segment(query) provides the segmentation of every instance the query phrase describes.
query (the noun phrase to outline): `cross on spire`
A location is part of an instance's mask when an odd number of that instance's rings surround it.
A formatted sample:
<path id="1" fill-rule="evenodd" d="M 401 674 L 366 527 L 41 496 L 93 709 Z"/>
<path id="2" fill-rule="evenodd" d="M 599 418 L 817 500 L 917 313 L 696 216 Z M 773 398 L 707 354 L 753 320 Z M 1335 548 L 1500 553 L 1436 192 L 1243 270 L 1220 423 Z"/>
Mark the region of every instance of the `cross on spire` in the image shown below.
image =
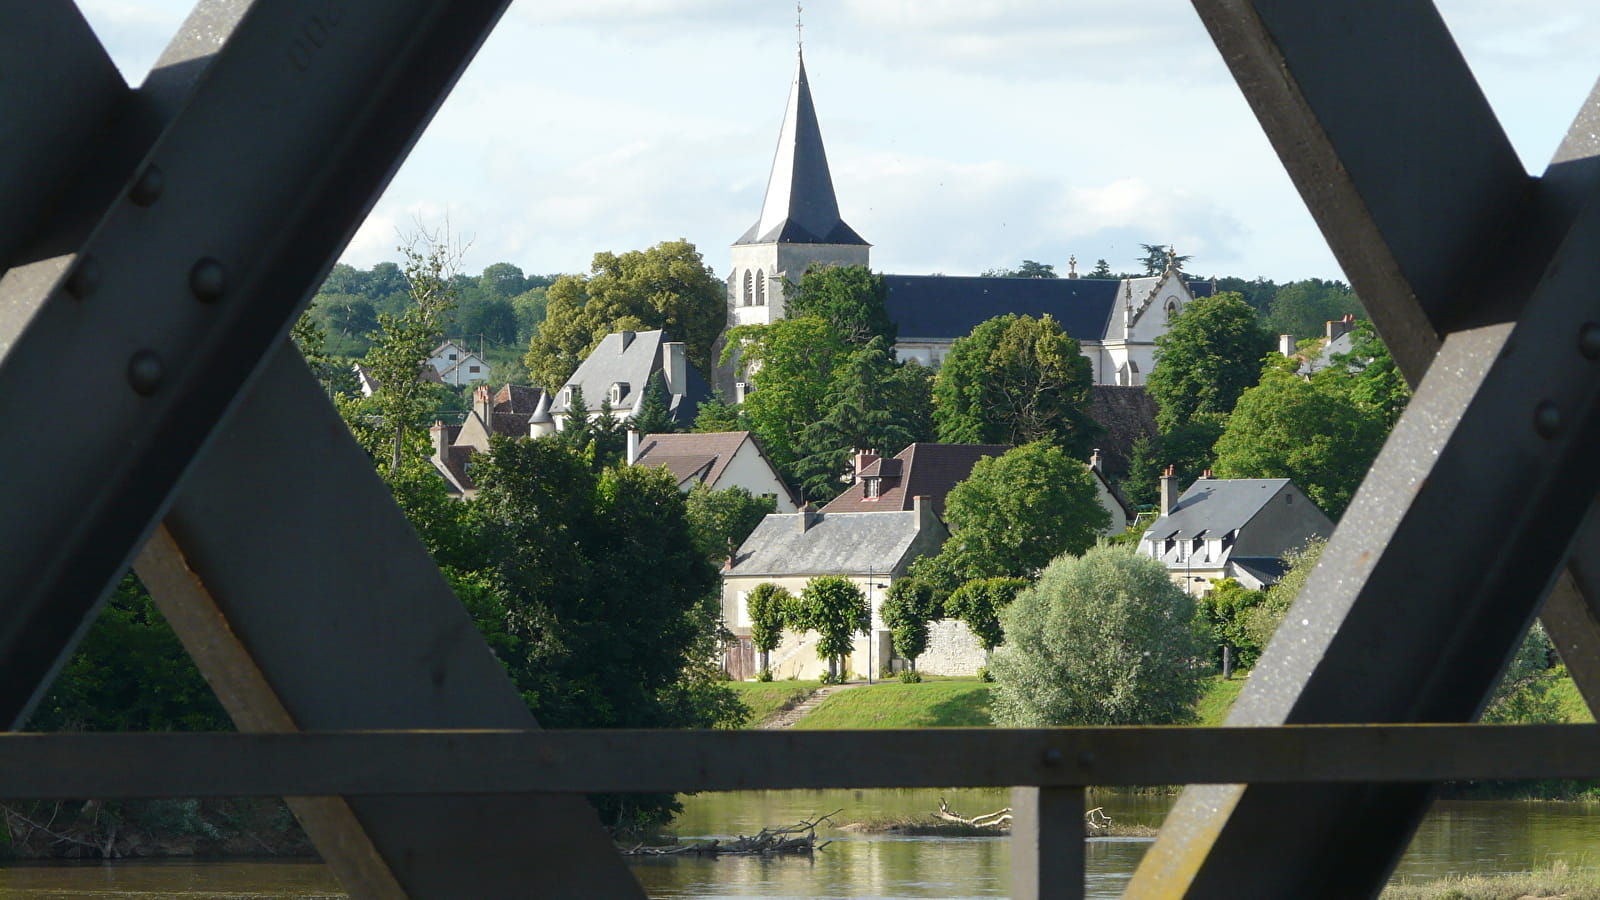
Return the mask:
<path id="1" fill-rule="evenodd" d="M 796 5 L 797 15 L 796 23 L 797 35 L 797 51 L 803 54 L 803 21 L 802 19 L 803 7 L 798 1 Z"/>

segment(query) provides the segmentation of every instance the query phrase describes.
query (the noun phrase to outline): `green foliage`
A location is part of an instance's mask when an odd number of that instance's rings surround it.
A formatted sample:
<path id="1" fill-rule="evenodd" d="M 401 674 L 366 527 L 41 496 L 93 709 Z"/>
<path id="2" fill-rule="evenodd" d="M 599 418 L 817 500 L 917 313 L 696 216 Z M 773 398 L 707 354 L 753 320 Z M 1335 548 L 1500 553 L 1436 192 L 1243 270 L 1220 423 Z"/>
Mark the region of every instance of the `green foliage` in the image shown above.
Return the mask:
<path id="1" fill-rule="evenodd" d="M 1552 690 L 1556 682 L 1551 670 L 1554 647 L 1541 623 L 1535 621 L 1503 675 L 1481 718 L 1486 724 L 1559 724 L 1567 721 L 1560 699 Z"/>
<path id="2" fill-rule="evenodd" d="M 992 690 L 989 685 L 967 680 L 941 681 L 918 684 L 891 682 L 860 686 L 832 694 L 815 710 L 800 720 L 794 727 L 801 730 L 957 727 L 986 727 L 992 724 L 989 708 Z"/>
<path id="3" fill-rule="evenodd" d="M 1306 381 L 1289 372 L 1269 367 L 1258 385 L 1243 394 L 1215 448 L 1215 470 L 1220 478 L 1290 478 L 1334 520 L 1342 514 L 1382 445 L 1388 431 L 1382 413 L 1355 402 L 1339 381 L 1328 379 Z"/>
<path id="4" fill-rule="evenodd" d="M 983 277 L 1002 277 L 1055 279 L 1059 277 L 1055 271 L 1053 265 L 1042 263 L 1032 260 L 1024 259 L 1020 265 L 1014 269 L 1001 268 L 986 270 L 979 274 Z"/>
<path id="5" fill-rule="evenodd" d="M 809 580 L 798 599 L 792 606 L 791 624 L 801 632 L 817 632 L 817 651 L 819 658 L 829 660 L 831 676 L 842 679 L 845 674 L 838 662 L 853 651 L 855 634 L 867 632 L 871 626 L 871 613 L 866 596 L 855 584 L 840 576 L 818 576 Z"/>
<path id="6" fill-rule="evenodd" d="M 1299 337 L 1318 336 L 1326 334 L 1326 322 L 1340 319 L 1349 313 L 1362 317 L 1365 313 L 1358 299 L 1349 287 L 1341 282 L 1313 278 L 1281 285 L 1275 293 L 1262 324 L 1272 335 L 1289 334 Z"/>
<path id="7" fill-rule="evenodd" d="M 1021 592 L 1001 616 L 1008 643 L 997 651 L 989 667 L 995 674 L 994 714 L 997 724 L 1019 727 L 1066 725 L 1177 724 L 1193 721 L 1195 700 L 1200 696 L 1199 661 L 1205 648 L 1193 624 L 1194 610 L 1191 600 L 1170 581 L 1165 567 L 1158 561 L 1137 555 L 1131 548 L 1094 547 L 1081 557 L 1063 556 L 1048 567 L 1034 586 Z"/>
<path id="8" fill-rule="evenodd" d="M 888 458 L 922 436 L 913 431 L 919 419 L 926 420 L 926 412 L 904 407 L 906 391 L 897 390 L 896 367 L 890 347 L 881 337 L 873 337 L 869 343 L 849 355 L 830 386 L 823 403 L 824 415 L 806 427 L 795 445 L 796 467 L 806 497 L 821 500 L 829 499 L 841 492 L 855 449 L 875 449 Z"/>
<path id="9" fill-rule="evenodd" d="M 792 617 L 791 612 L 796 601 L 794 597 L 787 589 L 770 582 L 763 582 L 750 591 L 746 598 L 747 609 L 751 624 L 751 636 L 753 648 L 762 655 L 760 670 L 770 679 L 769 653 L 781 644 L 783 629 Z"/>
<path id="10" fill-rule="evenodd" d="M 1278 285 L 1272 280 L 1259 276 L 1251 280 L 1235 277 L 1222 277 L 1214 279 L 1216 291 L 1234 293 L 1242 296 L 1246 303 L 1259 313 L 1263 313 L 1270 305 L 1278 290 Z"/>
<path id="11" fill-rule="evenodd" d="M 673 339 L 684 341 L 689 362 L 701 371 L 711 371 L 711 348 L 726 324 L 725 289 L 691 242 L 680 240 L 663 242 L 643 251 L 631 251 L 619 255 L 605 251 L 594 255 L 590 275 L 562 275 L 547 291 L 546 316 L 529 346 L 525 363 L 535 383 L 549 390 L 559 389 L 570 377 L 583 357 L 607 334 L 617 331 L 665 329 Z"/>
<path id="12" fill-rule="evenodd" d="M 402 313 L 378 315 L 378 330 L 370 335 L 373 344 L 365 359 L 379 387 L 370 400 L 390 439 L 389 461 L 391 474 L 400 470 L 408 441 L 424 438 L 434 406 L 428 387 L 418 376 L 443 334 L 444 323 L 455 303 L 455 292 L 449 281 L 462 251 L 447 238 L 425 236 L 400 250 L 405 259 L 403 274 L 412 305 Z"/>
<path id="13" fill-rule="evenodd" d="M 1271 335 L 1257 324 L 1255 313 L 1238 294 L 1222 294 L 1194 299 L 1173 321 L 1167 333 L 1156 337 L 1155 366 L 1148 379 L 1148 390 L 1158 405 L 1157 424 L 1163 435 L 1204 415 L 1228 415 L 1233 409 L 1241 394 L 1260 379 L 1261 361 L 1275 346 Z"/>
<path id="14" fill-rule="evenodd" d="M 699 404 L 697 414 L 691 430 L 696 433 L 718 433 L 748 430 L 742 418 L 741 410 L 736 406 L 727 403 L 719 393 L 711 398 Z"/>
<path id="15" fill-rule="evenodd" d="M 932 584 L 936 591 L 953 576 L 959 584 L 979 578 L 1031 576 L 1061 554 L 1079 554 L 1092 547 L 1109 522 L 1108 512 L 1099 504 L 1096 483 L 1086 465 L 1067 456 L 1061 449 L 1040 442 L 1013 448 L 1001 456 L 980 459 L 967 480 L 956 485 L 947 496 L 945 517 L 953 532 L 935 561 L 913 569 L 913 574 Z"/>
<path id="16" fill-rule="evenodd" d="M 1246 626 L 1251 614 L 1264 600 L 1263 592 L 1247 590 L 1235 578 L 1224 578 L 1213 584 L 1210 591 L 1196 601 L 1200 622 L 1207 628 L 1210 644 L 1215 647 L 1231 646 L 1238 652 L 1238 664 L 1244 668 L 1252 667 L 1264 646 L 1256 642 Z"/>
<path id="17" fill-rule="evenodd" d="M 763 442 L 772 462 L 785 474 L 792 474 L 803 449 L 800 438 L 808 426 L 825 417 L 838 374 L 855 350 L 826 320 L 817 317 L 787 318 L 768 325 L 744 326 L 730 330 L 724 357 L 737 352 L 741 371 L 754 388 L 742 405 L 743 418 Z"/>
<path id="18" fill-rule="evenodd" d="M 1030 582 L 1027 578 L 996 577 L 970 581 L 954 591 L 944 603 L 945 616 L 963 621 L 987 652 L 991 651 L 1004 642 L 1005 636 L 999 615 Z"/>
<path id="19" fill-rule="evenodd" d="M 1119 486 L 1134 504 L 1156 504 L 1159 500 L 1159 479 L 1170 465 L 1182 486 L 1190 485 L 1207 469 L 1214 467 L 1214 446 L 1224 429 L 1226 417 L 1214 414 L 1201 414 L 1163 434 L 1150 438 L 1141 438 L 1135 442 L 1129 464 L 1129 476 Z"/>
<path id="20" fill-rule="evenodd" d="M 1097 260 L 1095 266 L 1085 277 L 1096 279 L 1111 279 L 1117 277 L 1111 269 L 1107 260 L 1102 258 Z"/>
<path id="21" fill-rule="evenodd" d="M 900 682 L 908 684 L 920 684 L 923 680 L 921 674 L 914 669 L 906 669 L 899 672 L 897 677 Z"/>
<path id="22" fill-rule="evenodd" d="M 1326 545 L 1325 539 L 1315 538 L 1299 549 L 1285 555 L 1286 571 L 1278 583 L 1268 588 L 1261 602 L 1244 613 L 1242 627 L 1247 644 L 1256 648 L 1258 653 L 1263 652 L 1317 563 Z"/>
<path id="23" fill-rule="evenodd" d="M 1087 413 L 1092 376 L 1089 360 L 1081 354 L 1078 342 L 1064 333 L 1056 321 L 1047 315 L 1037 319 L 1009 314 L 982 322 L 967 336 L 956 340 L 940 369 L 935 387 L 935 417 L 940 441 L 955 443 L 1021 444 L 1040 440 L 1053 442 L 1075 457 L 1086 457 L 1098 429 Z"/>
<path id="24" fill-rule="evenodd" d="M 929 636 L 929 622 L 943 615 L 937 607 L 932 588 L 913 578 L 901 578 L 892 582 L 881 605 L 880 614 L 886 627 L 890 629 L 895 654 L 910 663 L 910 670 L 914 672 L 916 660 L 926 649 Z"/>
<path id="25" fill-rule="evenodd" d="M 125 576 L 103 606 L 101 612 L 29 721 L 28 731 L 232 731 L 232 723 L 145 589 L 131 574 Z"/>
<path id="26" fill-rule="evenodd" d="M 1411 392 L 1388 350 L 1369 320 L 1361 320 L 1354 329 L 1351 352 L 1334 355 L 1332 365 L 1316 374 L 1315 378 L 1342 383 L 1352 401 L 1380 416 L 1387 430 L 1397 422 L 1410 400 Z"/>
<path id="27" fill-rule="evenodd" d="M 754 496 L 745 488 L 737 486 L 713 491 L 703 483 L 697 483 L 686 495 L 687 518 L 695 543 L 713 564 L 720 568 L 763 519 L 777 510 L 775 498 Z"/>
<path id="28" fill-rule="evenodd" d="M 656 372 L 650 376 L 644 390 L 644 396 L 637 412 L 631 422 L 633 428 L 637 430 L 642 437 L 653 434 L 670 434 L 680 430 L 669 409 L 667 397 L 660 372 Z"/>
<path id="29" fill-rule="evenodd" d="M 1144 256 L 1140 257 L 1138 261 L 1144 268 L 1144 276 L 1153 276 L 1162 274 L 1170 263 L 1178 270 L 1191 259 L 1192 255 L 1173 255 L 1168 245 L 1158 244 L 1141 244 L 1140 248 L 1144 251 Z"/>
<path id="30" fill-rule="evenodd" d="M 896 326 L 889 318 L 885 307 L 887 288 L 885 276 L 871 273 L 866 266 L 828 266 L 813 264 L 803 275 L 799 285 L 789 285 L 786 301 L 786 313 L 789 318 L 814 317 L 826 320 L 848 343 L 864 347 L 875 338 L 882 338 L 884 347 L 892 347 L 896 338 Z"/>

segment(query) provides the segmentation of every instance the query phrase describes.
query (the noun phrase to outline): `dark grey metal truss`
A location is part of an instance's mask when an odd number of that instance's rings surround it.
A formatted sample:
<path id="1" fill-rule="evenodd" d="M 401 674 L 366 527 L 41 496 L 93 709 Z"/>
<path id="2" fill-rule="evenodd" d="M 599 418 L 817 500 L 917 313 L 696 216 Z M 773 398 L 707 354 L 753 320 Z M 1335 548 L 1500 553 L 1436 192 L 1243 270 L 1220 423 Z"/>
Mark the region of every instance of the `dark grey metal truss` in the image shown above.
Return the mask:
<path id="1" fill-rule="evenodd" d="M 241 730 L 275 735 L 4 738 L 0 771 L 18 795 L 284 793 L 340 878 L 356 897 L 640 896 L 577 791 L 947 783 L 1016 785 L 1015 896 L 1076 895 L 1082 876 L 1082 784 L 1233 779 L 1249 784 L 1190 788 L 1128 889 L 1131 897 L 1347 897 L 1377 894 L 1442 777 L 1592 774 L 1600 730 L 1408 729 L 985 732 L 977 735 L 527 734 L 534 721 L 286 339 L 288 327 L 498 16 L 505 0 L 202 0 L 142 88 L 128 90 L 69 0 L 0 0 L 0 413 L 18 436 L 2 443 L 0 713 L 20 727 L 123 570 L 132 562 Z M 1197 8 L 1416 393 L 1229 721 L 1235 726 L 1473 721 L 1528 624 L 1539 611 L 1588 701 L 1600 700 L 1600 529 L 1592 514 L 1600 472 L 1585 455 L 1600 434 L 1600 253 L 1600 94 L 1592 96 L 1543 177 L 1525 174 L 1433 7 L 1422 0 L 1195 0 Z M 303 732 L 490 729 L 477 735 L 316 735 Z M 127 762 L 115 771 L 82 762 L 113 754 Z M 1529 745 L 1551 751 L 1523 765 Z"/>

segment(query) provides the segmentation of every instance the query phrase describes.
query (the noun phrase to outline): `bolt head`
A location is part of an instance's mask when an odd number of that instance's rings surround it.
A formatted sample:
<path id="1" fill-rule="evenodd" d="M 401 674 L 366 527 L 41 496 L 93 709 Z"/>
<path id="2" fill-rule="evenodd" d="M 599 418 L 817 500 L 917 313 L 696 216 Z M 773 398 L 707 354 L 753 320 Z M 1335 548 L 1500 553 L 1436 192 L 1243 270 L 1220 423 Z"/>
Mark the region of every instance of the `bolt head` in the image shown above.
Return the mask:
<path id="1" fill-rule="evenodd" d="M 130 189 L 129 196 L 130 200 L 137 205 L 147 207 L 154 204 L 164 190 L 164 174 L 160 168 L 152 164 L 144 169 L 137 178 Z"/>
<path id="2" fill-rule="evenodd" d="M 1579 337 L 1579 350 L 1582 355 L 1591 360 L 1600 360 L 1600 323 L 1589 322 L 1581 327 Z"/>
<path id="3" fill-rule="evenodd" d="M 1545 439 L 1553 439 L 1561 433 L 1563 422 L 1560 410 L 1554 402 L 1547 400 L 1538 403 L 1534 413 L 1534 426 L 1537 433 Z"/>
<path id="4" fill-rule="evenodd" d="M 85 299 L 97 290 L 102 280 L 101 267 L 93 256 L 85 256 L 79 260 L 66 280 L 65 287 L 69 294 L 80 300 Z"/>
<path id="5" fill-rule="evenodd" d="M 226 273 L 221 263 L 212 257 L 200 259 L 193 267 L 190 274 L 190 287 L 197 299 L 207 303 L 216 301 L 223 295 L 226 285 Z"/>
<path id="6" fill-rule="evenodd" d="M 1053 747 L 1047 749 L 1043 752 L 1041 760 L 1042 764 L 1048 767 L 1053 767 L 1059 765 L 1063 757 L 1062 750 Z"/>
<path id="7" fill-rule="evenodd" d="M 164 367 L 161 357 L 152 350 L 144 349 L 136 352 L 130 357 L 127 368 L 127 377 L 130 385 L 134 391 L 142 396 L 150 396 L 160 388 L 164 375 Z"/>

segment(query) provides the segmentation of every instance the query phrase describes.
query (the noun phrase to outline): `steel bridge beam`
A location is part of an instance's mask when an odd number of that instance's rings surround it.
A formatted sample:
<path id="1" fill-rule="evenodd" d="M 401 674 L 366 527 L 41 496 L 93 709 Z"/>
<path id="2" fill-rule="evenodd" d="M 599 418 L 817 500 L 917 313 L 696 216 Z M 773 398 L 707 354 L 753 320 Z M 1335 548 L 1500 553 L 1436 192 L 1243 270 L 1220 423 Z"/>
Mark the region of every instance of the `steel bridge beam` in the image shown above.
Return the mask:
<path id="1" fill-rule="evenodd" d="M 1599 485 L 1586 453 L 1600 433 L 1600 329 L 1586 293 L 1600 270 L 1591 251 L 1600 234 L 1593 152 L 1575 133 L 1543 180 L 1526 177 L 1434 8 L 1424 1 L 1311 4 L 1274 0 L 1196 0 L 1197 8 L 1400 365 L 1419 384 L 1415 395 L 1231 715 L 1228 724 L 1469 721 L 1475 717 L 1561 568 Z M 1128 888 L 1127 897 L 1376 896 L 1432 797 L 1429 785 L 1305 786 L 1237 785 L 1188 789 Z M 1594 633 L 1558 628 L 1569 645 L 1595 653 Z"/>

